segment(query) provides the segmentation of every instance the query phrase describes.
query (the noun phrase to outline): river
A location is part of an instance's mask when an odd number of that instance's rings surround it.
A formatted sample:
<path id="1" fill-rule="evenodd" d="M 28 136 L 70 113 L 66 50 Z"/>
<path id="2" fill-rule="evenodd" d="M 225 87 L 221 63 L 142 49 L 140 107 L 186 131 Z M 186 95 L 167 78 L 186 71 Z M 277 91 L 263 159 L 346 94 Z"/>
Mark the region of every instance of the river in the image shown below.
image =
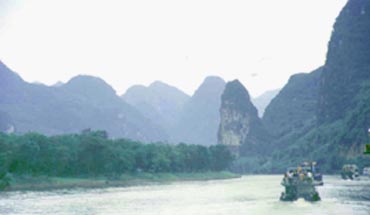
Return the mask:
<path id="1" fill-rule="evenodd" d="M 60 190 L 43 192 L 28 191 L 18 192 L 8 192 L 0 194 L 0 214 L 13 215 L 102 215 L 118 214 L 129 215 L 230 215 L 269 215 L 273 214 L 281 215 L 370 215 L 370 180 L 352 181 L 345 181 L 336 176 L 328 176 L 324 178 L 325 185 L 318 188 L 322 201 L 315 203 L 311 203 L 300 199 L 295 202 L 280 202 L 279 197 L 284 188 L 280 186 L 281 176 L 259 176 L 243 176 L 242 178 L 226 180 L 177 182 L 171 184 L 117 188 Z"/>

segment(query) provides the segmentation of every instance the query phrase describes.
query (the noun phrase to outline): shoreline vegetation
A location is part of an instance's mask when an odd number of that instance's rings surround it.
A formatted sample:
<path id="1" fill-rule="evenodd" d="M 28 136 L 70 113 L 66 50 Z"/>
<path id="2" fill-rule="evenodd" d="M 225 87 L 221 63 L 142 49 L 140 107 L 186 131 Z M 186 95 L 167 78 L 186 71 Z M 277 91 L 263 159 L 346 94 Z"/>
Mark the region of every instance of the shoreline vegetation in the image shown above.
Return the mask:
<path id="1" fill-rule="evenodd" d="M 206 146 L 190 144 L 146 143 L 125 139 L 110 139 L 105 131 L 93 131 L 89 129 L 83 131 L 79 134 L 68 134 L 56 136 L 46 136 L 36 133 L 28 133 L 20 135 L 0 133 L 0 190 L 42 190 L 79 187 L 86 188 L 97 188 L 117 186 L 129 186 L 145 184 L 165 183 L 174 181 L 223 179 L 234 178 L 238 176 L 227 171 L 234 159 L 227 147 L 223 145 L 216 145 Z"/>
<path id="2" fill-rule="evenodd" d="M 18 191 L 44 191 L 64 189 L 92 189 L 116 187 L 147 186 L 153 185 L 168 184 L 173 182 L 194 181 L 222 180 L 240 178 L 241 175 L 225 171 L 219 172 L 189 173 L 149 173 L 127 174 L 122 175 L 118 178 L 112 179 L 105 177 L 98 177 L 94 178 L 90 177 L 58 177 L 36 176 L 38 177 L 25 176 L 14 179 L 9 186 L 3 190 L 7 192 Z"/>

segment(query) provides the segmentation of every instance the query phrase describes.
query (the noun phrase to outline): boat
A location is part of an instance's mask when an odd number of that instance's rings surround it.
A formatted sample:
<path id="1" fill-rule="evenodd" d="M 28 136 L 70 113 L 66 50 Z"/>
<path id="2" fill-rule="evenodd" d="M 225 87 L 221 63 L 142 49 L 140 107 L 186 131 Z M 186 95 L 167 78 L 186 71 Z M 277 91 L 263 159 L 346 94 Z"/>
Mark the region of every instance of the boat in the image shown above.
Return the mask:
<path id="1" fill-rule="evenodd" d="M 281 185 L 285 187 L 285 192 L 282 192 L 280 199 L 282 201 L 294 201 L 300 199 L 298 198 L 302 198 L 308 201 L 314 202 L 316 201 L 320 201 L 321 199 L 318 192 L 317 192 L 315 187 L 323 185 L 322 176 L 315 179 L 311 168 L 307 168 L 311 165 L 306 165 L 304 166 L 299 166 L 295 168 L 293 167 L 288 168 L 281 183 Z"/>
<path id="2" fill-rule="evenodd" d="M 370 178 L 370 167 L 364 167 L 363 170 L 363 175 L 365 176 L 369 176 Z"/>
<path id="3" fill-rule="evenodd" d="M 354 164 L 344 164 L 342 168 L 341 175 L 342 179 L 347 180 L 354 180 L 359 179 L 359 168 Z"/>

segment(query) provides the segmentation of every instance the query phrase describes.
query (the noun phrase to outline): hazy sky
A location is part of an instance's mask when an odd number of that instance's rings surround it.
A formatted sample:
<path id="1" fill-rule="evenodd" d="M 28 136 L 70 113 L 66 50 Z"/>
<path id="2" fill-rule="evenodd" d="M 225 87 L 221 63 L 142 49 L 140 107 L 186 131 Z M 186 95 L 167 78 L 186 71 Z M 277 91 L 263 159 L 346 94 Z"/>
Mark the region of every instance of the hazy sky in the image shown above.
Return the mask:
<path id="1" fill-rule="evenodd" d="M 87 74 L 100 77 L 110 84 L 121 94 L 130 86 L 136 84 L 147 85 L 156 80 L 160 80 L 175 86 L 189 94 L 193 93 L 206 76 L 216 75 L 228 80 L 239 79 L 254 97 L 267 90 L 283 87 L 291 74 L 311 71 L 324 64 L 329 39 L 335 19 L 347 0 L 186 0 L 182 1 L 172 0 L 100 0 L 0 0 L 0 59 L 23 77 L 27 81 L 36 81 L 51 85 L 59 80 L 65 82 L 77 74 Z"/>

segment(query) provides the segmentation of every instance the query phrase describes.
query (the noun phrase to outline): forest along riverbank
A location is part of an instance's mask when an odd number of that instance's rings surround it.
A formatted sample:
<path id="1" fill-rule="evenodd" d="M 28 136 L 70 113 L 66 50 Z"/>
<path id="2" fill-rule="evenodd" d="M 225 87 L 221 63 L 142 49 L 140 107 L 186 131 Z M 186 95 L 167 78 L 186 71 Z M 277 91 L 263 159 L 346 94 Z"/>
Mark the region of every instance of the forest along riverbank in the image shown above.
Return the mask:
<path id="1" fill-rule="evenodd" d="M 129 174 L 125 174 L 113 179 L 104 177 L 88 178 L 66 177 L 45 177 L 47 176 L 30 177 L 24 176 L 13 179 L 10 185 L 4 191 L 39 191 L 59 189 L 86 188 L 98 188 L 121 187 L 164 184 L 182 181 L 194 181 L 217 180 L 225 179 L 240 178 L 241 175 L 225 171 L 220 172 L 189 173 L 147 173 Z"/>
<path id="2" fill-rule="evenodd" d="M 77 134 L 70 134 L 55 136 L 45 136 L 41 134 L 33 133 L 18 135 L 0 133 L 0 190 L 18 190 L 81 187 L 96 187 L 127 186 L 140 184 L 159 183 L 180 180 L 198 180 L 223 179 L 237 177 L 237 175 L 225 172 L 233 161 L 233 157 L 227 147 L 223 145 L 204 146 L 191 144 L 144 143 L 126 139 L 109 139 L 106 131 L 92 131 L 88 130 Z"/>

